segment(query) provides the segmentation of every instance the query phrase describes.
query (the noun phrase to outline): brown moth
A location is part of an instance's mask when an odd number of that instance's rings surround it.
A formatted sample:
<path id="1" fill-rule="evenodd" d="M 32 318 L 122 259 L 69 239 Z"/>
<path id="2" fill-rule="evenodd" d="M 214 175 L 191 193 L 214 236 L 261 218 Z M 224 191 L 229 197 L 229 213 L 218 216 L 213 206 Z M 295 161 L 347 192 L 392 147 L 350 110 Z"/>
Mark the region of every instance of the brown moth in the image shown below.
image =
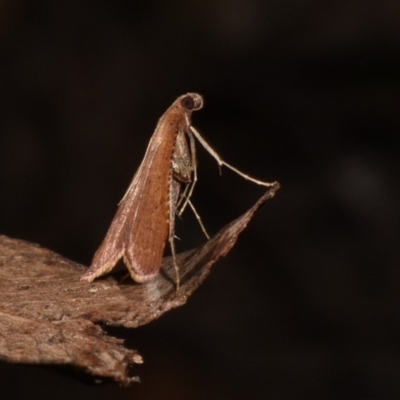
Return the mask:
<path id="1" fill-rule="evenodd" d="M 166 240 L 169 237 L 173 254 L 174 252 L 173 240 L 175 207 L 179 199 L 181 182 L 190 182 L 193 169 L 194 158 L 190 156 L 190 152 L 185 135 L 189 133 L 191 115 L 193 111 L 201 109 L 203 105 L 203 100 L 201 96 L 195 93 L 189 93 L 178 98 L 159 120 L 142 162 L 121 202 L 105 238 L 93 258 L 92 264 L 81 279 L 89 282 L 113 269 L 118 260 L 122 258 L 127 266 L 132 277 L 137 282 L 147 282 L 156 276 L 160 268 Z M 179 281 L 179 276 L 177 272 L 177 285 Z"/>
<path id="2" fill-rule="evenodd" d="M 81 279 L 89 282 L 113 269 L 117 262 L 122 258 L 129 270 L 131 277 L 138 283 L 149 281 L 157 275 L 160 268 L 166 241 L 169 240 L 176 273 L 176 284 L 179 289 L 179 271 L 175 258 L 174 234 L 175 214 L 181 215 L 188 204 L 192 208 L 204 232 L 208 238 L 200 219 L 190 200 L 197 178 L 194 136 L 217 161 L 220 166 L 224 165 L 248 180 L 261 185 L 270 187 L 275 184 L 257 180 L 243 173 L 221 159 L 217 154 L 191 125 L 191 113 L 203 107 L 203 99 L 199 94 L 189 93 L 178 98 L 169 108 L 159 120 L 142 162 L 121 202 L 104 240 L 95 254 L 91 265 Z"/>

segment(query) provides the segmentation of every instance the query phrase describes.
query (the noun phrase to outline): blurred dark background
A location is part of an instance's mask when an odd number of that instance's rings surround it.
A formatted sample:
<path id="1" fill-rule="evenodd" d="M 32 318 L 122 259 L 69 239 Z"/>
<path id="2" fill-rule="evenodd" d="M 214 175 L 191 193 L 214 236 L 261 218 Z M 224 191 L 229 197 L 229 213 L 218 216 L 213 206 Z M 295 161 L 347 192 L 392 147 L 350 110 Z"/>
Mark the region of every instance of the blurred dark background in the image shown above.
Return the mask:
<path id="1" fill-rule="evenodd" d="M 36 242 L 88 266 L 141 159 L 159 117 L 178 96 L 192 90 L 203 94 L 206 107 L 193 115 L 193 123 L 228 162 L 263 180 L 278 180 L 283 187 L 276 198 L 264 205 L 230 254 L 216 265 L 205 283 L 183 308 L 174 310 L 148 326 L 125 332 L 129 344 L 142 354 L 146 363 L 134 370 L 144 382 L 127 389 L 115 385 L 93 386 L 56 370 L 1 364 L 1 399 L 161 399 L 400 399 L 399 217 L 400 3 L 388 0 L 308 1 L 217 0 L 189 1 L 50 1 L 4 0 L 0 2 L 0 234 Z M 199 147 L 199 181 L 193 200 L 211 234 L 246 210 L 264 191 L 225 169 L 220 177 L 215 161 Z M 184 251 L 205 240 L 189 211 L 178 225 L 179 247 Z"/>

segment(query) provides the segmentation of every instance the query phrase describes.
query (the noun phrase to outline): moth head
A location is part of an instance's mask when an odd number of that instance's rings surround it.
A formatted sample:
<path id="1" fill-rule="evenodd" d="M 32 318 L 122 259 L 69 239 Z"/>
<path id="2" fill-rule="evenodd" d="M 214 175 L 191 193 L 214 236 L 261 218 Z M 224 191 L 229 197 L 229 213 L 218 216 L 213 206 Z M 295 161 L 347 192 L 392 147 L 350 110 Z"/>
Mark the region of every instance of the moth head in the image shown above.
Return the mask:
<path id="1" fill-rule="evenodd" d="M 203 100 L 202 96 L 196 93 L 188 93 L 180 98 L 180 105 L 185 109 L 189 111 L 200 110 L 203 106 Z"/>

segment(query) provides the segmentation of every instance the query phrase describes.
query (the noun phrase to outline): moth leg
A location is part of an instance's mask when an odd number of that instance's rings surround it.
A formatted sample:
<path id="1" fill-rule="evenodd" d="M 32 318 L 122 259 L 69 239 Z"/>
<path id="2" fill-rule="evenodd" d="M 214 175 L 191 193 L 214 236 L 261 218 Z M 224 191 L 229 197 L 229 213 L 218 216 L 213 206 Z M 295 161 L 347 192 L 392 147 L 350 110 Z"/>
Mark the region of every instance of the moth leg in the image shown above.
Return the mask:
<path id="1" fill-rule="evenodd" d="M 176 209 L 175 204 L 178 200 L 180 195 L 181 183 L 172 177 L 170 185 L 170 204 L 169 227 L 169 241 L 171 252 L 173 262 L 175 271 L 176 279 L 176 291 L 178 291 L 180 286 L 180 278 L 179 269 L 177 264 L 176 257 L 175 240 L 174 242 L 175 234 L 175 219 Z"/>
<path id="2" fill-rule="evenodd" d="M 187 186 L 182 194 L 180 201 L 184 198 L 186 199 L 180 208 L 178 206 L 178 215 L 182 215 L 187 205 L 190 201 L 195 185 L 197 181 L 197 162 L 195 142 L 193 134 L 189 130 L 188 133 L 190 147 L 191 161 L 191 169 L 193 172 L 193 176 L 191 182 Z M 194 209 L 192 204 L 192 208 L 196 216 L 199 220 L 197 212 Z M 202 223 L 200 221 L 200 223 L 204 232 Z M 187 190 L 189 192 L 186 194 Z M 205 235 L 208 237 L 208 234 Z"/>
<path id="3" fill-rule="evenodd" d="M 187 196 L 188 195 L 186 195 L 192 183 L 193 182 L 187 182 L 189 183 L 185 183 L 185 187 L 183 191 L 180 195 L 176 203 L 175 207 L 176 213 L 179 215 L 177 216 L 181 216 L 183 212 L 182 207 L 183 207 L 182 204 L 185 198 L 186 200 Z"/>
<path id="4" fill-rule="evenodd" d="M 202 222 L 200 215 L 197 212 L 193 204 L 189 199 L 187 203 L 189 205 L 193 212 L 203 232 L 207 239 L 208 241 L 210 238 L 210 237 L 203 223 Z"/>
<path id="5" fill-rule="evenodd" d="M 210 154 L 210 155 L 214 157 L 217 162 L 219 166 L 225 166 L 244 178 L 252 182 L 263 186 L 270 187 L 275 186 L 278 182 L 265 182 L 254 178 L 249 175 L 242 172 L 234 167 L 223 160 L 221 158 L 211 146 L 205 141 L 197 130 L 192 126 L 190 126 L 190 130 L 202 145 Z"/>

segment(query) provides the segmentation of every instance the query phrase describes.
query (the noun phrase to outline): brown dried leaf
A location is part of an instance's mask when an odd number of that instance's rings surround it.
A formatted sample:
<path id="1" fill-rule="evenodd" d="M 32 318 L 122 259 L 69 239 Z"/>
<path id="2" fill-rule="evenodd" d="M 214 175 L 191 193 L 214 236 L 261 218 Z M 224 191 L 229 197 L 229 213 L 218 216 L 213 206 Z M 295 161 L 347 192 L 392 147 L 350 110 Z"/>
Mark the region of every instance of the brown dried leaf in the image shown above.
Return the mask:
<path id="1" fill-rule="evenodd" d="M 134 350 L 124 348 L 122 340 L 107 335 L 96 323 L 134 328 L 149 323 L 171 309 L 184 304 L 187 299 L 209 274 L 212 265 L 232 248 L 241 232 L 262 204 L 274 196 L 279 187 L 277 183 L 261 197 L 253 207 L 240 217 L 224 227 L 221 231 L 199 248 L 177 255 L 177 261 L 180 266 L 181 288 L 175 291 L 175 271 L 169 256 L 163 260 L 161 273 L 151 282 L 137 285 L 130 280 L 117 281 L 111 274 L 90 284 L 79 280 L 86 267 L 73 262 L 35 244 L 0 236 L 0 359 L 12 362 L 71 365 L 85 370 L 95 376 L 111 378 L 125 385 L 137 379 L 128 376 L 128 365 L 142 362 L 140 355 Z"/>

